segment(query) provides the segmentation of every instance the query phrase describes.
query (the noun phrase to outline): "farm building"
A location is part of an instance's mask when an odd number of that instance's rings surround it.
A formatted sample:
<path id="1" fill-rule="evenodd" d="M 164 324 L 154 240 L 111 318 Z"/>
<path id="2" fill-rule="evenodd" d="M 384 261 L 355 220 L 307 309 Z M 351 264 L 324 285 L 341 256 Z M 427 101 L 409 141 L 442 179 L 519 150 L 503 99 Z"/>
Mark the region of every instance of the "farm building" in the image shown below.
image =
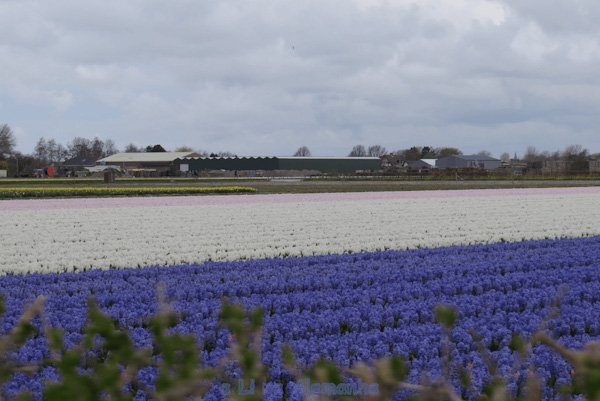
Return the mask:
<path id="1" fill-rule="evenodd" d="M 372 171 L 381 169 L 381 159 L 377 157 L 220 157 L 216 158 L 204 157 L 182 157 L 174 161 L 178 171 L 185 172 L 198 172 L 219 170 L 236 171 L 273 171 L 277 170 L 286 171 L 317 171 L 323 173 L 343 173 L 368 171 Z"/>
<path id="2" fill-rule="evenodd" d="M 95 165 L 99 158 L 95 156 L 79 156 L 67 160 L 62 163 L 62 167 L 68 169 L 75 169 L 85 167 L 90 167 Z"/>
<path id="3" fill-rule="evenodd" d="M 140 175 L 165 175 L 173 170 L 174 161 L 180 158 L 192 156 L 201 156 L 197 153 L 193 152 L 147 152 L 145 153 L 120 153 L 98 160 L 96 165 L 116 167 L 133 174 Z"/>
<path id="4" fill-rule="evenodd" d="M 418 159 L 420 160 L 413 161 L 408 163 L 408 167 L 411 169 L 428 169 L 435 168 L 436 166 L 436 159 Z"/>
<path id="5" fill-rule="evenodd" d="M 487 156 L 479 155 L 451 155 L 441 158 L 436 161 L 436 167 L 441 168 L 461 168 L 476 167 L 486 169 L 495 169 L 500 168 L 502 163 L 501 160 Z"/>
<path id="6" fill-rule="evenodd" d="M 58 175 L 75 176 L 79 176 L 87 174 L 88 169 L 95 165 L 99 158 L 95 156 L 79 156 L 67 160 L 63 162 L 61 168 L 57 171 Z"/>

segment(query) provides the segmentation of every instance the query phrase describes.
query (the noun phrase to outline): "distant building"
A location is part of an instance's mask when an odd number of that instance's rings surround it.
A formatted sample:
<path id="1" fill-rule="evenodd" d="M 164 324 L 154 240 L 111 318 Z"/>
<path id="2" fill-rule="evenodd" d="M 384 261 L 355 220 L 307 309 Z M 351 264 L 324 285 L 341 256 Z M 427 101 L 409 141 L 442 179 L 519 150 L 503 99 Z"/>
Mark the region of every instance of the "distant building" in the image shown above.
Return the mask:
<path id="1" fill-rule="evenodd" d="M 571 162 L 562 160 L 550 160 L 548 161 L 543 161 L 541 164 L 541 170 L 542 174 L 547 175 L 559 175 L 566 174 L 571 168 Z"/>
<path id="2" fill-rule="evenodd" d="M 61 168 L 58 170 L 57 175 L 65 175 L 69 177 L 84 176 L 88 173 L 89 169 L 93 167 L 99 158 L 95 156 L 79 156 L 67 160 L 63 162 Z"/>
<path id="3" fill-rule="evenodd" d="M 387 154 L 389 155 L 384 155 L 381 159 L 383 168 L 392 168 L 396 169 L 406 167 L 406 163 L 402 156 L 394 154 Z"/>
<path id="4" fill-rule="evenodd" d="M 213 157 L 182 157 L 174 161 L 178 171 L 185 172 L 202 172 L 218 170 L 235 171 L 273 171 L 277 170 L 286 171 L 315 171 L 323 173 L 351 173 L 380 170 L 382 162 L 380 158 L 376 157 Z"/>
<path id="5" fill-rule="evenodd" d="M 490 157 L 481 155 L 450 155 L 445 157 L 441 158 L 436 161 L 436 167 L 441 168 L 462 168 L 475 167 L 490 170 L 500 168 L 502 163 L 501 160 Z"/>
<path id="6" fill-rule="evenodd" d="M 202 156 L 194 152 L 145 152 L 143 153 L 119 153 L 97 160 L 96 165 L 108 165 L 117 167 L 127 172 L 137 175 L 147 175 L 151 176 L 166 175 L 174 171 L 174 161 L 180 158 L 195 156 Z"/>
<path id="7" fill-rule="evenodd" d="M 99 158 L 94 156 L 78 156 L 80 157 L 75 157 L 67 160 L 62 163 L 62 167 L 68 169 L 75 169 L 81 167 L 91 167 L 95 165 Z"/>
<path id="8" fill-rule="evenodd" d="M 411 169 L 420 169 L 418 170 L 436 168 L 436 163 L 437 159 L 418 159 L 420 160 L 413 161 L 408 163 L 408 167 Z"/>

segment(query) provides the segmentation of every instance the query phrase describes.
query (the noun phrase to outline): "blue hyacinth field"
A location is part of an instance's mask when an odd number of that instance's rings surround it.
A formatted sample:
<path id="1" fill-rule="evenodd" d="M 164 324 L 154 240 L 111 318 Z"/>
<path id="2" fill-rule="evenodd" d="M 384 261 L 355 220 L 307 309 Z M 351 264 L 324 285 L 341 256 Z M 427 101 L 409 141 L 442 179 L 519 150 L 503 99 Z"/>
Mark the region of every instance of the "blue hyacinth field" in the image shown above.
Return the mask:
<path id="1" fill-rule="evenodd" d="M 264 323 L 260 351 L 269 379 L 281 388 L 267 387 L 264 397 L 270 400 L 307 400 L 293 376 L 282 364 L 282 346 L 289 345 L 301 365 L 310 366 L 323 357 L 345 368 L 391 356 L 403 356 L 410 369 L 406 381 L 414 384 L 437 380 L 442 374 L 443 328 L 434 317 L 435 306 L 443 304 L 455 307 L 459 317 L 450 333 L 451 383 L 463 399 L 477 399 L 492 376 L 484 355 L 491 356 L 511 395 L 516 396 L 525 379 L 533 373 L 541 380 L 544 400 L 557 398 L 562 385 L 570 383 L 574 367 L 545 345 L 535 345 L 524 361 L 510 344 L 516 333 L 527 339 L 541 329 L 569 350 L 582 350 L 588 342 L 600 340 L 600 235 L 565 237 L 497 242 L 412 249 L 351 252 L 294 257 L 278 257 L 109 269 L 87 269 L 74 272 L 11 274 L 0 277 L 0 289 L 6 309 L 2 317 L 1 329 L 4 334 L 12 329 L 27 306 L 43 295 L 46 299 L 42 320 L 36 318 L 34 324 L 62 328 L 65 348 L 75 347 L 82 342 L 87 316 L 87 300 L 91 297 L 119 328 L 126 330 L 138 348 L 154 346 L 147 322 L 157 311 L 157 288 L 164 288 L 166 300 L 180 318 L 173 332 L 194 335 L 201 353 L 202 365 L 215 366 L 228 354 L 232 339 L 230 332 L 219 325 L 218 316 L 224 299 L 241 304 L 249 311 L 257 307 L 264 309 Z M 56 370 L 50 366 L 33 375 L 17 374 L 2 388 L 3 398 L 9 399 L 28 389 L 38 398 L 46 383 L 62 380 Z M 9 357 L 20 363 L 37 362 L 50 355 L 47 339 L 41 335 L 30 339 Z M 152 387 L 156 372 L 149 368 L 139 378 L 144 385 Z M 471 383 L 468 389 L 460 387 L 459 369 L 467 369 Z M 204 398 L 213 400 L 226 399 L 226 395 L 217 387 Z M 404 399 L 413 393 L 400 389 L 394 399 Z M 134 399 L 146 399 L 145 391 L 138 389 Z M 482 338 L 475 342 L 473 332 Z"/>

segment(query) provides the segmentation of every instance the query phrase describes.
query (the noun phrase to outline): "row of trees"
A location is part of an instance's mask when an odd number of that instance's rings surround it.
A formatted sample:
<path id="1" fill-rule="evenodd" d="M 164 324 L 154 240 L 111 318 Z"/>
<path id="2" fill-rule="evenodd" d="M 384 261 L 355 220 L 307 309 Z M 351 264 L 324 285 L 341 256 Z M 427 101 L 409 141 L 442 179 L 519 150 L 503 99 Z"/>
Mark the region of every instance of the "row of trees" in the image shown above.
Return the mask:
<path id="1" fill-rule="evenodd" d="M 522 159 L 530 165 L 535 166 L 541 165 L 542 162 L 547 161 L 564 161 L 570 164 L 570 168 L 577 171 L 582 170 L 587 170 L 589 167 L 589 159 L 600 159 L 600 153 L 590 154 L 589 150 L 579 145 L 569 145 L 562 151 L 556 151 L 552 152 L 546 151 L 539 151 L 533 146 L 528 147 Z"/>
<path id="2" fill-rule="evenodd" d="M 557 151 L 553 152 L 545 151 L 540 152 L 533 146 L 528 147 L 523 157 L 519 159 L 516 154 L 512 159 L 509 153 L 505 152 L 501 154 L 500 159 L 504 162 L 519 161 L 526 162 L 530 168 L 541 168 L 542 161 L 564 161 L 569 163 L 572 170 L 584 170 L 588 169 L 590 159 L 600 159 L 600 153 L 592 154 L 580 145 L 569 145 L 562 151 Z M 413 146 L 413 147 L 390 152 L 389 154 L 398 158 L 404 162 L 409 162 L 421 159 L 437 159 L 452 155 L 461 155 L 464 153 L 457 148 L 449 147 Z M 348 155 L 350 157 L 382 157 L 388 154 L 386 148 L 380 145 L 374 145 L 367 148 L 363 145 L 358 145 L 354 146 Z M 307 146 L 301 146 L 293 155 L 297 157 L 306 157 L 311 156 L 311 152 Z M 475 154 L 492 157 L 492 153 L 486 150 L 482 150 Z"/>
<path id="3" fill-rule="evenodd" d="M 60 164 L 69 159 L 80 157 L 90 157 L 103 158 L 120 152 L 115 143 L 112 139 L 101 140 L 98 136 L 92 139 L 76 137 L 65 145 L 60 143 L 53 138 L 49 139 L 42 137 L 38 140 L 31 154 L 24 154 L 15 150 L 16 140 L 14 133 L 7 123 L 0 127 L 0 169 L 7 169 L 11 175 L 23 173 L 29 173 L 35 169 Z M 235 157 L 236 155 L 228 151 L 214 152 L 210 153 L 201 149 L 195 150 L 188 146 L 182 146 L 175 149 L 176 152 L 195 152 L 204 156 L 215 157 Z M 130 142 L 122 151 L 138 153 L 145 152 L 166 152 L 167 150 L 159 144 L 139 147 Z"/>
<path id="4" fill-rule="evenodd" d="M 109 139 L 103 141 L 97 137 L 90 139 L 78 137 L 64 145 L 53 139 L 40 138 L 36 144 L 33 153 L 28 155 L 15 150 L 16 142 L 15 136 L 8 124 L 0 125 L 0 160 L 2 167 L 10 170 L 12 174 L 63 162 L 68 159 L 78 157 L 106 157 L 119 152 L 113 140 Z M 405 162 L 409 162 L 425 158 L 440 158 L 450 155 L 458 155 L 463 154 L 461 150 L 451 147 L 414 146 L 410 148 L 387 152 L 386 148 L 380 145 L 374 145 L 367 147 L 360 144 L 354 146 L 347 156 L 352 157 L 382 157 L 388 154 L 393 155 Z M 600 159 L 600 153 L 592 154 L 580 145 L 571 145 L 566 147 L 564 151 L 539 151 L 533 146 L 529 146 L 521 160 L 533 168 L 540 168 L 543 161 L 562 161 L 569 162 L 572 170 L 584 170 L 588 168 L 590 159 Z M 178 152 L 195 152 L 207 157 L 233 157 L 238 156 L 230 152 L 209 152 L 201 149 L 196 150 L 188 146 L 181 146 L 174 150 Z M 139 147 L 131 143 L 125 147 L 124 152 L 163 152 L 167 151 L 160 145 L 151 145 L 144 147 Z M 293 155 L 297 157 L 308 157 L 312 155 L 307 146 L 302 146 Z M 499 157 L 504 163 L 513 160 L 519 160 L 516 154 L 513 159 L 506 151 Z M 481 155 L 491 156 L 490 151 L 483 150 L 477 153 Z"/>
<path id="5" fill-rule="evenodd" d="M 424 158 L 439 158 L 454 154 L 458 155 L 463 153 L 458 149 L 449 147 L 441 147 L 436 148 L 427 146 L 423 147 L 414 146 L 410 148 L 394 151 L 389 154 L 401 157 L 404 160 L 408 162 Z M 372 145 L 367 148 L 363 145 L 359 144 L 354 146 L 347 156 L 350 157 L 382 157 L 388 154 L 386 148 L 380 145 Z M 311 152 L 307 146 L 301 146 L 294 154 L 295 157 L 307 157 L 311 156 Z M 478 153 L 480 154 L 491 155 L 490 152 L 484 150 Z"/>

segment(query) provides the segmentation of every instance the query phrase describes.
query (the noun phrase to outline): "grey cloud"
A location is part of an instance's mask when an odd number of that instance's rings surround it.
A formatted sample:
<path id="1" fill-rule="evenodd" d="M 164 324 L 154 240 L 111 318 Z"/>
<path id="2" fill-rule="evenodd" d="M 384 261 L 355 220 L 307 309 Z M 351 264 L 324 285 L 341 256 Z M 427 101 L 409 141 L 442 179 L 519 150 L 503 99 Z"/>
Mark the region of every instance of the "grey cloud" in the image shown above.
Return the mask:
<path id="1" fill-rule="evenodd" d="M 18 147 L 30 152 L 38 136 L 50 137 L 36 122 L 34 106 L 53 109 L 56 138 L 64 143 L 82 132 L 116 140 L 118 144 L 156 142 L 171 148 L 184 144 L 212 150 L 228 150 L 241 154 L 290 154 L 299 146 L 308 145 L 313 154 L 345 155 L 355 143 L 379 143 L 391 150 L 421 144 L 455 146 L 467 151 L 511 147 L 548 143 L 554 149 L 575 141 L 600 152 L 600 140 L 589 134 L 598 123 L 599 85 L 597 73 L 600 51 L 593 19 L 600 12 L 596 3 L 580 1 L 562 4 L 508 1 L 497 3 L 469 0 L 478 11 L 452 10 L 453 2 L 380 2 L 356 3 L 345 0 L 283 2 L 271 0 L 245 1 L 104 1 L 59 0 L 51 2 L 3 2 L 0 6 L 0 77 L 0 96 L 33 117 L 12 122 L 1 108 L 0 121 L 20 126 L 29 140 Z M 94 101 L 113 111 L 109 120 L 93 114 Z M 502 4 L 503 15 L 486 15 L 489 5 Z"/>

